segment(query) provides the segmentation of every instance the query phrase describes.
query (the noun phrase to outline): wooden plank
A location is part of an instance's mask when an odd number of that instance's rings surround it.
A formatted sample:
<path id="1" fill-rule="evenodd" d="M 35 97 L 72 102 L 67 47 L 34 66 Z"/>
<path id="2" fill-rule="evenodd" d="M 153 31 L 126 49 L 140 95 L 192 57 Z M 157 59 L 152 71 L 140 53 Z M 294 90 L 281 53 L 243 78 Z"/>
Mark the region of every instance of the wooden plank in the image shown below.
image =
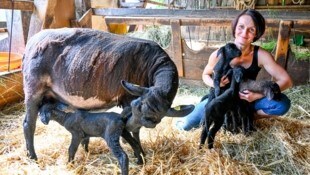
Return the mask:
<path id="1" fill-rule="evenodd" d="M 189 17 L 192 18 L 196 17 L 197 18 L 203 18 L 228 19 L 232 19 L 236 17 L 240 12 L 240 11 L 233 9 L 215 9 L 193 10 L 183 10 L 179 9 L 175 10 L 167 9 L 122 9 L 108 8 L 110 9 L 104 8 L 93 8 L 93 14 L 100 16 L 120 16 L 127 17 L 125 16 L 136 17 L 166 17 L 185 18 Z M 284 10 L 278 11 L 262 10 L 258 11 L 267 19 L 272 19 L 293 20 L 300 19 L 309 20 L 309 10 L 301 11 L 296 11 Z"/>
<path id="2" fill-rule="evenodd" d="M 34 9 L 34 5 L 33 1 L 13 1 L 13 5 L 14 9 L 24 11 L 33 11 Z M 0 9 L 12 9 L 12 1 L 8 0 L 0 0 Z"/>
<path id="3" fill-rule="evenodd" d="M 275 59 L 278 63 L 279 64 L 286 69 L 287 67 L 287 57 L 289 44 L 291 28 L 293 27 L 293 22 L 291 21 L 283 21 L 283 19 L 280 23 L 278 36 L 277 43 L 276 51 L 275 55 Z"/>
<path id="4" fill-rule="evenodd" d="M 185 40 L 182 39 L 183 58 L 184 66 L 184 77 L 187 79 L 201 80 L 202 76 L 202 73 L 209 59 L 209 58 L 213 51 L 214 51 L 218 48 L 214 48 L 208 47 L 206 45 L 199 50 L 197 51 L 195 51 L 189 48 L 186 43 Z"/>
<path id="5" fill-rule="evenodd" d="M 43 29 L 55 28 L 70 27 L 71 27 L 71 19 L 75 19 L 75 9 L 74 5 L 75 1 L 73 0 L 65 0 L 67 1 L 59 0 L 48 0 L 47 6 L 46 8 L 46 12 L 43 24 Z"/>
<path id="6" fill-rule="evenodd" d="M 179 76 L 182 77 L 184 76 L 182 54 L 181 37 L 181 32 L 180 21 L 177 19 L 172 19 L 171 22 L 171 30 L 175 32 L 172 32 L 172 41 L 173 51 L 173 55 L 172 59 L 173 59 L 177 67 Z"/>
<path id="7" fill-rule="evenodd" d="M 107 24 L 111 24 L 116 23 L 114 24 L 124 23 L 128 25 L 133 25 L 137 24 L 144 25 L 170 25 L 172 20 L 178 20 L 180 21 L 180 25 L 185 26 L 192 26 L 190 25 L 197 26 L 230 26 L 231 24 L 231 20 L 224 19 L 206 18 L 179 18 L 169 17 L 171 18 L 163 17 L 128 17 L 110 16 L 106 16 L 105 19 Z"/>
<path id="8" fill-rule="evenodd" d="M 118 6 L 118 1 L 120 0 L 90 0 L 91 7 L 94 8 L 117 8 Z"/>
<path id="9" fill-rule="evenodd" d="M 71 21 L 71 26 L 74 27 L 90 28 L 92 27 L 92 11 L 90 8 L 78 21 L 74 20 Z"/>
<path id="10" fill-rule="evenodd" d="M 233 19 L 225 19 L 207 18 L 203 18 L 185 17 L 181 18 L 173 17 L 141 17 L 133 17 L 113 16 L 105 16 L 105 20 L 107 24 L 121 24 L 134 25 L 138 24 L 145 25 L 170 25 L 170 21 L 173 19 L 177 19 L 180 20 L 180 25 L 183 26 L 208 26 L 217 27 L 221 26 L 226 27 L 230 27 L 231 25 L 231 20 Z M 294 24 L 294 28 L 302 28 L 309 29 L 310 27 L 310 20 L 301 20 L 297 19 L 299 20 L 294 20 L 295 26 Z M 268 27 L 277 28 L 279 27 L 280 19 L 266 19 L 266 26 Z"/>

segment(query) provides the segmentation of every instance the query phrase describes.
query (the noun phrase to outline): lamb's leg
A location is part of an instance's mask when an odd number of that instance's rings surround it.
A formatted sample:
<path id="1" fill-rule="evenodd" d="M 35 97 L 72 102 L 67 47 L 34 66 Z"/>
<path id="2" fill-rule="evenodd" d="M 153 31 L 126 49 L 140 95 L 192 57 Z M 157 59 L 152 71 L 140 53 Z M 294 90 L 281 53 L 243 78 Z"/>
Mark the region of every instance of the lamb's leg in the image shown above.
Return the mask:
<path id="1" fill-rule="evenodd" d="M 203 128 L 201 133 L 200 142 L 199 149 L 201 149 L 203 145 L 204 145 L 209 132 L 210 124 L 211 123 L 208 118 L 206 118 L 208 116 L 203 116 L 205 117 L 204 121 L 203 122 L 202 128 Z"/>
<path id="2" fill-rule="evenodd" d="M 142 152 L 143 156 L 145 155 L 145 154 L 141 146 L 132 136 L 125 128 L 122 134 L 122 137 L 130 144 L 134 151 L 134 154 L 137 158 L 138 159 L 137 164 L 141 165 L 142 163 L 143 165 L 143 159 L 141 155 Z"/>
<path id="3" fill-rule="evenodd" d="M 102 137 L 106 139 L 107 144 L 115 157 L 116 157 L 120 165 L 121 169 L 122 175 L 128 175 L 128 166 L 129 162 L 127 154 L 125 153 L 120 144 L 120 140 L 119 142 L 120 136 L 121 134 L 116 131 L 116 133 L 112 131 L 113 132 L 109 131 L 111 132 L 111 136 L 110 134 L 105 134 L 109 137 L 108 138 Z"/>
<path id="4" fill-rule="evenodd" d="M 77 150 L 79 145 L 81 142 L 82 138 L 79 137 L 77 133 L 73 132 L 70 134 L 72 134 L 71 143 L 69 149 L 69 157 L 68 162 L 72 162 L 74 160 L 75 154 Z"/>
<path id="5" fill-rule="evenodd" d="M 132 132 L 134 138 L 139 144 L 140 145 L 141 145 L 140 136 L 139 135 L 140 129 L 139 129 L 136 131 Z"/>
<path id="6" fill-rule="evenodd" d="M 86 152 L 89 152 L 88 146 L 89 144 L 89 137 L 85 137 L 87 138 L 83 138 L 81 142 L 81 144 Z"/>
<path id="7" fill-rule="evenodd" d="M 213 126 L 210 130 L 208 134 L 207 140 L 208 144 L 208 148 L 211 149 L 213 148 L 214 140 L 215 140 L 215 136 L 216 134 L 223 124 L 224 120 L 224 118 L 223 120 L 224 116 L 218 116 L 223 118 L 221 119 L 218 118 L 218 121 L 214 121 L 214 125 Z"/>

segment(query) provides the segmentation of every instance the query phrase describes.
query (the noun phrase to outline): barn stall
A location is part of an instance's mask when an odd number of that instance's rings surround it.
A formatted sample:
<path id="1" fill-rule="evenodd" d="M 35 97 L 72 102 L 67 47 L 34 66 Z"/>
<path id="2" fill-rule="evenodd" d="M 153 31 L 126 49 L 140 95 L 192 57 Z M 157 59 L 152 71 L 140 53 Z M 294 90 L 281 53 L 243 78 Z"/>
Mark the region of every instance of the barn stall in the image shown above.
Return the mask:
<path id="1" fill-rule="evenodd" d="M 305 37 L 303 41 L 307 47 L 309 40 L 309 12 L 307 3 L 296 5 L 274 5 L 266 11 L 267 7 L 257 5 L 255 8 L 262 11 L 267 20 L 267 25 L 271 36 L 266 36 L 260 42 L 264 43 L 266 38 L 272 36 L 277 44 L 273 52 L 278 62 L 287 69 L 294 80 L 296 86 L 286 93 L 292 99 L 293 105 L 289 113 L 283 117 L 276 119 L 256 121 L 258 131 L 248 137 L 241 134 L 233 135 L 222 131 L 218 134 L 214 150 L 198 149 L 200 129 L 189 132 L 178 131 L 174 126 L 174 119 L 165 119 L 154 129 L 143 128 L 142 135 L 142 145 L 146 151 L 146 163 L 142 166 L 137 165 L 131 149 L 126 144 L 122 144 L 130 159 L 130 174 L 281 174 L 285 171 L 289 174 L 307 174 L 309 170 L 309 101 L 309 58 L 304 60 L 296 60 L 292 52 L 288 49 L 296 35 Z M 201 73 L 210 53 L 220 45 L 229 41 L 229 22 L 239 11 L 227 7 L 223 8 L 215 7 L 202 11 L 189 5 L 190 10 L 180 10 L 182 3 L 176 3 L 174 10 L 169 4 L 159 3 L 159 5 L 166 5 L 169 9 L 131 9 L 138 4 L 121 3 L 122 8 L 115 9 L 116 5 L 97 1 L 64 1 L 50 0 L 46 2 L 40 1 L 1 1 L 0 8 L 8 9 L 5 14 L 15 22 L 12 26 L 9 22 L 4 30 L 10 36 L 2 42 L 8 44 L 2 49 L 9 52 L 11 44 L 11 52 L 22 54 L 27 40 L 35 33 L 45 28 L 74 27 L 86 27 L 118 33 L 126 33 L 131 30 L 136 31 L 145 26 L 167 26 L 171 31 L 171 41 L 166 50 L 177 65 L 181 79 L 181 85 L 174 106 L 183 103 L 194 104 L 198 103 L 201 97 L 209 91 L 200 82 Z M 62 174 L 116 174 L 120 172 L 116 161 L 103 140 L 98 138 L 91 139 L 89 155 L 80 148 L 78 152 L 75 164 L 67 164 L 67 150 L 70 140 L 70 135 L 66 130 L 55 123 L 45 126 L 38 121 L 35 138 L 35 145 L 39 158 L 37 162 L 28 159 L 25 153 L 25 146 L 22 125 L 24 110 L 22 101 L 23 95 L 20 70 L 7 70 L 1 76 L 1 91 L 3 101 L 1 113 L 1 129 L 5 132 L 1 133 L 1 171 L 5 174 Z M 65 9 L 69 13 L 60 14 L 56 12 L 63 7 L 73 7 L 75 3 L 76 9 Z M 285 8 L 291 8 L 291 13 L 281 10 Z M 269 9 L 278 9 L 270 14 Z M 261 78 L 266 78 L 262 72 Z M 17 101 L 21 102 L 12 104 Z"/>

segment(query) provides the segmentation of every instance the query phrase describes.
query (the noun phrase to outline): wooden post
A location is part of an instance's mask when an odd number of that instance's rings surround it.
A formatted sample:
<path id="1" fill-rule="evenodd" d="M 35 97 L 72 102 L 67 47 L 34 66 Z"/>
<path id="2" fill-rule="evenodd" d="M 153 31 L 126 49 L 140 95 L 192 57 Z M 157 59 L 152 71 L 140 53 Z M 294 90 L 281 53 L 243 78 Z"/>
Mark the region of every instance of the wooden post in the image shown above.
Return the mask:
<path id="1" fill-rule="evenodd" d="M 281 20 L 280 23 L 276 49 L 275 58 L 276 62 L 286 69 L 287 67 L 287 57 L 289 49 L 289 44 L 291 28 L 293 27 L 293 21 L 285 21 Z"/>
<path id="2" fill-rule="evenodd" d="M 59 0 L 48 0 L 45 16 L 43 24 L 43 29 L 54 28 L 71 27 L 71 20 L 74 20 L 75 18 L 75 1 L 73 0 L 65 0 L 67 1 Z"/>
<path id="3" fill-rule="evenodd" d="M 172 36 L 173 54 L 173 59 L 177 67 L 179 76 L 182 77 L 184 77 L 183 62 L 182 53 L 183 53 L 182 49 L 181 34 L 180 20 L 178 19 L 171 19 L 170 24 L 171 24 Z"/>

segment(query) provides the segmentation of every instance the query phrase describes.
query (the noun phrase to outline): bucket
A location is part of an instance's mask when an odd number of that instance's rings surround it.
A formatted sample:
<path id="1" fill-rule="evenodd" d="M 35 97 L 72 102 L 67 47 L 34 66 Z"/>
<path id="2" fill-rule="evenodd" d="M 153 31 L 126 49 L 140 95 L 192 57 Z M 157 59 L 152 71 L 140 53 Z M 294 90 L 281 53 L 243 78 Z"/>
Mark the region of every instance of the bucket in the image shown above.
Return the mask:
<path id="1" fill-rule="evenodd" d="M 22 56 L 23 55 L 16 53 L 12 53 L 11 51 L 10 58 L 10 70 L 20 69 L 21 68 Z M 0 71 L 8 71 L 9 54 L 9 52 L 0 52 Z"/>

